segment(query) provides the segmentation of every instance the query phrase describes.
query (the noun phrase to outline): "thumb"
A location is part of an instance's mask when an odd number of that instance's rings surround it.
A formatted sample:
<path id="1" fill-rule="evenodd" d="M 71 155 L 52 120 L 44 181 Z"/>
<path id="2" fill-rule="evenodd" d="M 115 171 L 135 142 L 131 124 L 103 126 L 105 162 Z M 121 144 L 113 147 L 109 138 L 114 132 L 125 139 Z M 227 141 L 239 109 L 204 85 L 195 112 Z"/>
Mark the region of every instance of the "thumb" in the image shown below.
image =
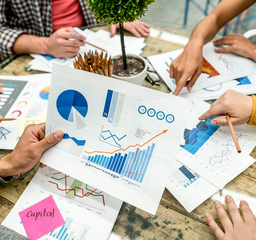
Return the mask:
<path id="1" fill-rule="evenodd" d="M 42 152 L 58 143 L 63 137 L 64 133 L 60 130 L 56 131 L 52 133 L 43 139 L 39 142 L 37 144 L 38 149 Z"/>
<path id="2" fill-rule="evenodd" d="M 110 37 L 112 37 L 116 34 L 117 24 L 113 25 L 111 25 L 110 28 Z"/>
<path id="3" fill-rule="evenodd" d="M 222 117 L 213 118 L 210 123 L 213 125 L 223 126 L 227 126 L 228 124 L 226 117 L 222 116 Z"/>

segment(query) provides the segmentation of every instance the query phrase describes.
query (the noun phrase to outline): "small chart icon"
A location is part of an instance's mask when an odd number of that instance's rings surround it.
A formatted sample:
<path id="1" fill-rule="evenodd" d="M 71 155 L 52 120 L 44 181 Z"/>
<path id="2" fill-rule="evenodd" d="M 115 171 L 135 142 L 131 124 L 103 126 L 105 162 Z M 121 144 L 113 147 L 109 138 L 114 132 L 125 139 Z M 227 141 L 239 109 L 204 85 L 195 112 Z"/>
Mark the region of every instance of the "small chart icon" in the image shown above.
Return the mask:
<path id="1" fill-rule="evenodd" d="M 42 89 L 39 94 L 40 98 L 45 99 L 43 100 L 48 100 L 49 99 L 49 95 L 50 87 L 45 87 L 47 88 Z"/>
<path id="2" fill-rule="evenodd" d="M 78 128 L 81 128 L 85 126 L 84 119 L 84 118 L 87 114 L 88 110 L 88 105 L 87 101 L 83 95 L 79 92 L 74 90 L 67 90 L 63 92 L 58 96 L 57 100 L 56 105 L 58 112 L 61 116 L 61 117 L 70 122 L 76 122 Z"/>

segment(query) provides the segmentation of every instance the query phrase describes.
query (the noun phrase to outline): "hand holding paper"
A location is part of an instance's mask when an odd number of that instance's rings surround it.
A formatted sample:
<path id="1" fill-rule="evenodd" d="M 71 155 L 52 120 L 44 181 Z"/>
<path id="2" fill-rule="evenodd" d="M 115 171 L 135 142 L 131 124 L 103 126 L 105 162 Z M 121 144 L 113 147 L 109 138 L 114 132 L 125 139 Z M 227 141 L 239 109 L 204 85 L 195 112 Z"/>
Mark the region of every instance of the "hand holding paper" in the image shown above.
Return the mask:
<path id="1" fill-rule="evenodd" d="M 51 147 L 61 140 L 63 136 L 63 131 L 57 131 L 53 133 L 46 137 L 45 136 L 45 124 L 40 124 L 38 125 L 31 125 L 26 128 L 25 131 L 19 141 L 13 152 L 5 156 L 0 159 L 0 176 L 3 177 L 13 176 L 22 173 L 26 172 L 33 168 L 39 161 L 41 157 L 43 152 L 47 149 Z"/>

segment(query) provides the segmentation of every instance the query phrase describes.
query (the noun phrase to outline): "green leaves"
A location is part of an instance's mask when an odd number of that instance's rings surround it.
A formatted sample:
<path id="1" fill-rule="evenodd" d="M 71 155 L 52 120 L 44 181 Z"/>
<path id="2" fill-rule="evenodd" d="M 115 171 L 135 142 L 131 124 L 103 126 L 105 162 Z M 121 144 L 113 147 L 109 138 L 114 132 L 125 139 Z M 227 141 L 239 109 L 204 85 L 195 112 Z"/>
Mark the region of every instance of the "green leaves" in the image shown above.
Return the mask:
<path id="1" fill-rule="evenodd" d="M 92 12 L 94 12 L 95 16 L 99 22 L 103 22 L 107 21 L 109 24 L 113 24 L 127 22 L 131 22 L 140 17 L 144 15 L 146 10 L 147 10 L 148 5 L 154 2 L 154 0 L 86 0 Z"/>

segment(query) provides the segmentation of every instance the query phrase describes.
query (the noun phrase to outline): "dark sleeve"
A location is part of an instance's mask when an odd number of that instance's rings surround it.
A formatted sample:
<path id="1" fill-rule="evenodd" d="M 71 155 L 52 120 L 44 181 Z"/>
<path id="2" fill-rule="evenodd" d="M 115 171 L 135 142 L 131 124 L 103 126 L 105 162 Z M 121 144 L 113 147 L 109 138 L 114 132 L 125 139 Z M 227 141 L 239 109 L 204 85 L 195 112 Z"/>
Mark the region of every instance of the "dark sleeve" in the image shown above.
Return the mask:
<path id="1" fill-rule="evenodd" d="M 20 35 L 24 33 L 23 31 L 8 28 L 6 19 L 7 9 L 7 0 L 1 0 L 0 3 L 0 62 L 5 60 L 10 57 L 14 54 L 12 49 L 15 42 Z"/>
<path id="2" fill-rule="evenodd" d="M 2 225 L 0 225 L 0 239 L 17 240 L 27 240 L 30 238 L 25 237 L 10 229 Z"/>

